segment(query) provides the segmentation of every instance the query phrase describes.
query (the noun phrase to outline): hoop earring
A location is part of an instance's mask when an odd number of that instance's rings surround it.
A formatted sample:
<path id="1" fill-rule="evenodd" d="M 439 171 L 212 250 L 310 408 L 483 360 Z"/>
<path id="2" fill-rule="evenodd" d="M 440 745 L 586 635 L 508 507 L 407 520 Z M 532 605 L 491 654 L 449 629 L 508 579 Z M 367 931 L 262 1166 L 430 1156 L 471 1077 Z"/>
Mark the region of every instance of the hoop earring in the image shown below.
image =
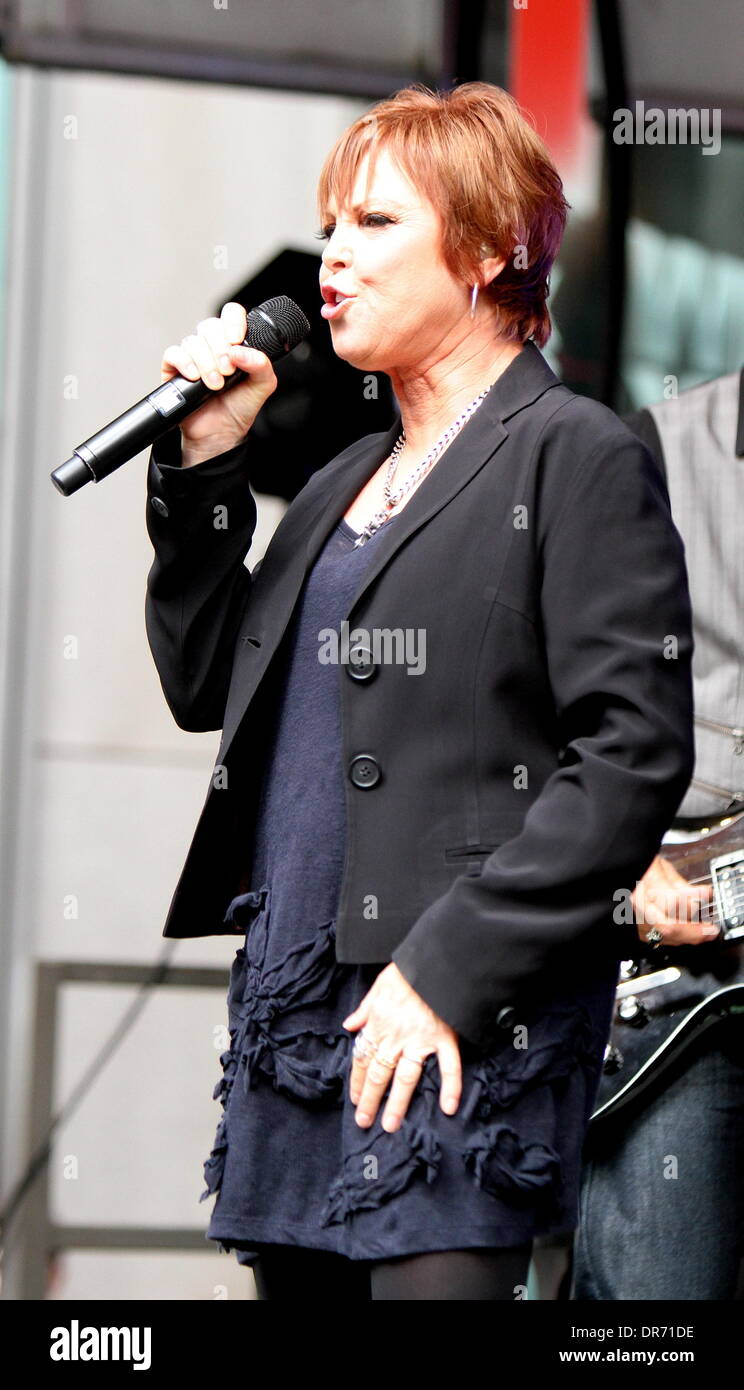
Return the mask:
<path id="1" fill-rule="evenodd" d="M 474 283 L 471 290 L 471 299 L 469 316 L 472 320 L 475 316 L 479 288 L 477 283 Z"/>

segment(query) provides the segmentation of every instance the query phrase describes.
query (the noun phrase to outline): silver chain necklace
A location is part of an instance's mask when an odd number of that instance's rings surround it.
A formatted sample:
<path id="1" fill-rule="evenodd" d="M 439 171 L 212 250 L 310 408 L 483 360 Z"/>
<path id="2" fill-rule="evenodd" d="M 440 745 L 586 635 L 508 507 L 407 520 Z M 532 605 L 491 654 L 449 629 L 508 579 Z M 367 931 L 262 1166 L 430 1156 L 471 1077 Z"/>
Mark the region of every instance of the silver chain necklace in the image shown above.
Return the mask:
<path id="1" fill-rule="evenodd" d="M 391 492 L 391 484 L 399 456 L 406 442 L 405 429 L 401 432 L 391 452 L 387 468 L 384 486 L 385 506 L 372 517 L 354 542 L 354 548 L 361 546 L 389 519 L 392 510 L 418 480 L 432 465 L 460 431 L 466 422 L 486 397 L 494 383 L 492 382 L 467 405 L 457 418 L 444 432 L 424 458 L 395 493 Z"/>

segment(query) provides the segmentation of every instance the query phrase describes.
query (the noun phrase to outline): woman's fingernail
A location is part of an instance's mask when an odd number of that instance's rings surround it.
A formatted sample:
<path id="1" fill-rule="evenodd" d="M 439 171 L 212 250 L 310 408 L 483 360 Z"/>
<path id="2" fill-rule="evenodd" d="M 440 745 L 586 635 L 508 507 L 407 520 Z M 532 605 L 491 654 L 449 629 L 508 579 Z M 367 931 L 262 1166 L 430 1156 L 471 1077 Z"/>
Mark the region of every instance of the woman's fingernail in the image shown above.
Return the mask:
<path id="1" fill-rule="evenodd" d="M 223 380 L 221 374 L 215 371 L 210 371 L 207 375 L 207 382 L 211 385 L 217 387 L 221 386 Z"/>
<path id="2" fill-rule="evenodd" d="M 232 367 L 232 363 L 227 355 L 224 354 L 219 357 L 219 366 L 225 371 L 231 371 Z"/>
<path id="3" fill-rule="evenodd" d="M 720 930 L 717 926 L 711 925 L 702 926 L 702 934 L 706 937 L 713 937 L 718 936 Z"/>
<path id="4" fill-rule="evenodd" d="M 357 1123 L 361 1126 L 367 1126 L 370 1122 L 371 1118 L 368 1114 L 362 1113 L 356 1116 Z"/>
<path id="5" fill-rule="evenodd" d="M 443 1110 L 448 1114 L 452 1114 L 456 1111 L 458 1102 L 455 1098 L 449 1097 L 443 1103 Z"/>

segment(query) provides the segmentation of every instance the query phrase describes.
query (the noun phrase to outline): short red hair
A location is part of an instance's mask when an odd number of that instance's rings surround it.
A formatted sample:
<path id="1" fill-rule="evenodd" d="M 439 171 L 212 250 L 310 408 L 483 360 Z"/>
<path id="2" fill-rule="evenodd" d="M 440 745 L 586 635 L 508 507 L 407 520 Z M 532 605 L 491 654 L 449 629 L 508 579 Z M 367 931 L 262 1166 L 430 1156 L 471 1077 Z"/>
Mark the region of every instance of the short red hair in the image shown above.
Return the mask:
<path id="1" fill-rule="evenodd" d="M 341 135 L 325 160 L 318 182 L 318 205 L 322 222 L 326 220 L 331 201 L 339 208 L 349 197 L 359 165 L 369 152 L 371 174 L 376 154 L 382 147 L 441 214 L 443 229 L 443 257 L 451 272 L 470 284 L 479 279 L 479 264 L 485 252 L 505 259 L 506 265 L 483 292 L 494 303 L 499 334 L 520 343 L 531 337 L 542 348 L 550 336 L 551 322 L 547 304 L 550 270 L 560 245 L 569 205 L 564 196 L 562 182 L 547 149 L 514 98 L 501 88 L 482 82 L 469 82 L 441 93 L 418 83 L 402 89 L 361 116 Z"/>

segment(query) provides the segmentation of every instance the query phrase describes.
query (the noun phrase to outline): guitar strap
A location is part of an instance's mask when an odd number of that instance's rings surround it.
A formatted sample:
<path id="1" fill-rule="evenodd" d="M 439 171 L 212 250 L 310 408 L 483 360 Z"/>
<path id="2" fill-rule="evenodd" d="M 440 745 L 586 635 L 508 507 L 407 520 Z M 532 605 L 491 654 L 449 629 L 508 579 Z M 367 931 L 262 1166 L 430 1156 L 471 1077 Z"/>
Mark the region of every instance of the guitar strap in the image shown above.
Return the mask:
<path id="1" fill-rule="evenodd" d="M 705 817 L 676 817 L 672 824 L 672 830 L 689 831 L 700 831 L 719 824 L 722 819 L 730 816 L 734 816 L 744 810 L 744 799 L 733 797 L 730 803 L 724 810 Z M 712 787 L 708 784 L 697 782 L 697 784 L 707 790 L 723 796 L 731 796 L 731 793 L 716 787 Z"/>

